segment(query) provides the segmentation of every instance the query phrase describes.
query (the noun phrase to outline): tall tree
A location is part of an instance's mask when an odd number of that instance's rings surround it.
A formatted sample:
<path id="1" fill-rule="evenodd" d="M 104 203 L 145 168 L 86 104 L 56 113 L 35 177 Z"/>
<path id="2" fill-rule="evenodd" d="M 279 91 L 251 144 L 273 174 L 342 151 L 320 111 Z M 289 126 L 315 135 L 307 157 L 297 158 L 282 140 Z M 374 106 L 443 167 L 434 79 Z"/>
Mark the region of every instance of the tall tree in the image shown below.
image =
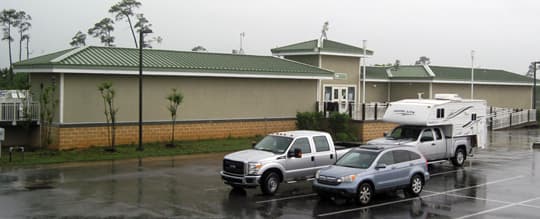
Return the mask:
<path id="1" fill-rule="evenodd" d="M 121 0 L 121 1 L 112 6 L 109 10 L 109 12 L 115 14 L 115 20 L 117 21 L 125 19 L 128 21 L 135 45 L 136 48 L 138 48 L 137 40 L 132 23 L 131 18 L 134 14 L 134 9 L 141 7 L 141 3 L 136 0 Z"/>
<path id="2" fill-rule="evenodd" d="M 74 47 L 78 47 L 85 46 L 86 44 L 86 34 L 85 34 L 80 31 L 78 31 L 72 39 L 72 41 L 70 43 L 71 46 Z"/>
<path id="3" fill-rule="evenodd" d="M 135 27 L 138 33 L 140 33 L 142 30 L 144 33 L 144 38 L 146 39 L 148 34 L 152 32 L 151 26 L 153 25 L 151 24 L 150 24 L 147 18 L 141 13 L 136 15 L 137 21 L 134 27 Z M 152 48 L 150 39 L 149 39 L 145 40 L 144 41 L 142 47 L 145 48 Z"/>
<path id="4" fill-rule="evenodd" d="M 19 36 L 19 61 L 23 60 L 22 59 L 22 44 L 24 40 L 27 40 L 27 48 L 28 46 L 28 41 L 30 37 L 26 32 L 31 28 L 31 25 L 30 20 L 32 19 L 30 15 L 26 14 L 26 12 L 22 11 L 18 11 L 15 16 L 16 17 L 15 21 L 14 26 L 18 28 Z M 28 47 L 27 49 L 27 57 L 28 55 Z"/>
<path id="5" fill-rule="evenodd" d="M 430 58 L 426 56 L 422 56 L 418 58 L 420 59 L 416 61 L 415 64 L 416 65 L 427 65 L 431 64 Z"/>
<path id="6" fill-rule="evenodd" d="M 12 69 L 11 71 L 13 61 L 12 60 L 12 56 L 11 41 L 12 43 L 13 39 L 11 36 L 11 29 L 14 25 L 16 21 L 16 17 L 17 13 L 16 10 L 12 9 L 4 9 L 0 14 L 0 23 L 2 24 L 3 28 L 3 36 L 1 40 L 7 40 L 8 42 L 9 63 L 11 65 L 9 66 L 10 72 L 10 78 Z"/>
<path id="7" fill-rule="evenodd" d="M 111 32 L 115 29 L 114 28 L 113 26 L 114 22 L 112 19 L 108 18 L 103 18 L 102 20 L 95 24 L 92 28 L 88 29 L 88 34 L 94 37 L 99 37 L 101 41 L 105 46 L 110 47 L 114 46 L 113 41 L 114 43 L 114 36 L 111 36 Z"/>

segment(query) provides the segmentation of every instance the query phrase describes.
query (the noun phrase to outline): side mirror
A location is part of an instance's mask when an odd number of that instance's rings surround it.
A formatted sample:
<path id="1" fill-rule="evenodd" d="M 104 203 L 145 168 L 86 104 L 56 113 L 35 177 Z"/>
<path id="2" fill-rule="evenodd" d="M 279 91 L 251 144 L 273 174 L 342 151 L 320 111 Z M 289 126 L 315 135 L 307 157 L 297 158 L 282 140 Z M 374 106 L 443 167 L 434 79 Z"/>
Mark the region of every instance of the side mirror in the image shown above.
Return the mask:
<path id="1" fill-rule="evenodd" d="M 255 141 L 250 142 L 253 144 L 251 145 L 253 149 L 256 145 L 258 143 Z"/>
<path id="2" fill-rule="evenodd" d="M 387 137 L 389 133 L 387 132 L 389 131 L 385 131 L 383 134 L 384 137 Z"/>
<path id="3" fill-rule="evenodd" d="M 383 169 L 387 168 L 386 167 L 386 164 L 382 163 L 381 164 L 377 164 L 375 167 L 376 170 Z"/>
<path id="4" fill-rule="evenodd" d="M 291 149 L 288 153 L 288 157 L 302 158 L 300 157 L 302 157 L 302 153 L 301 149 L 297 148 L 293 150 L 291 152 Z"/>

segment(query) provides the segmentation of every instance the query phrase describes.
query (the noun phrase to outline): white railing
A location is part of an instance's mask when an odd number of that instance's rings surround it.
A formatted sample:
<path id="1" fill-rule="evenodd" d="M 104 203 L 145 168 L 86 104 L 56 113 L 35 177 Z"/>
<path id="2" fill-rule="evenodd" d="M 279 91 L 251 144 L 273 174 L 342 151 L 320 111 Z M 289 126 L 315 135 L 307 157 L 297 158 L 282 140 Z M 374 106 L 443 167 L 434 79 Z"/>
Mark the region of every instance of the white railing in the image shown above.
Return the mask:
<path id="1" fill-rule="evenodd" d="M 536 122 L 536 109 L 531 109 L 523 110 L 515 112 L 510 109 L 503 110 L 499 109 L 490 114 L 491 122 L 491 129 L 495 130 L 513 127 L 518 126 L 529 123 Z"/>
<path id="2" fill-rule="evenodd" d="M 319 109 L 327 115 L 333 111 L 342 113 L 349 114 L 353 120 L 368 121 L 381 120 L 387 108 L 388 104 L 386 103 L 382 103 L 374 102 L 370 103 L 360 104 L 349 103 L 344 105 L 339 105 L 343 103 L 331 102 L 326 102 L 319 105 Z"/>
<path id="3" fill-rule="evenodd" d="M 38 121 L 40 116 L 39 109 L 40 111 L 39 104 L 36 102 L 25 103 L 19 102 L 10 102 L 8 103 L 0 103 L 0 122 L 12 122 L 12 125 L 16 125 L 20 121 Z"/>

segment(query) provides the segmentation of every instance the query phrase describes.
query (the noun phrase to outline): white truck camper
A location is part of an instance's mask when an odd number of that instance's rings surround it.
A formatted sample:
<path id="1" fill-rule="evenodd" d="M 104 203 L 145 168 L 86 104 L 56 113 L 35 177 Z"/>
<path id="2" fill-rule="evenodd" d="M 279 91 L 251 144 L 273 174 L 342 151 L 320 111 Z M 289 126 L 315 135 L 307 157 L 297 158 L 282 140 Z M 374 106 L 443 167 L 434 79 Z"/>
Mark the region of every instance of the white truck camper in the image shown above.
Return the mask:
<path id="1" fill-rule="evenodd" d="M 400 124 L 391 133 L 382 138 L 369 141 L 368 144 L 401 144 L 415 146 L 421 151 L 428 161 L 438 161 L 451 159 L 455 166 L 461 166 L 466 158 L 467 154 L 471 155 L 474 147 L 485 148 L 487 143 L 487 104 L 485 100 L 461 99 L 457 94 L 436 94 L 434 99 L 406 99 L 390 103 L 383 117 L 383 121 Z"/>

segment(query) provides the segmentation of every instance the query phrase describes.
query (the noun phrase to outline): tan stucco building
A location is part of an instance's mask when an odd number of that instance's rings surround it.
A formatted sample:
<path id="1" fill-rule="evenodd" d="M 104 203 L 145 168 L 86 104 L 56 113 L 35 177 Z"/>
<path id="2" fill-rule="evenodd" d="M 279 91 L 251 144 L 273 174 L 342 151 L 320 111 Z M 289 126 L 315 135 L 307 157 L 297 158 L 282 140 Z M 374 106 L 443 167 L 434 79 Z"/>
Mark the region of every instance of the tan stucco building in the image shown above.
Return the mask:
<path id="1" fill-rule="evenodd" d="M 333 78 L 332 72 L 308 65 L 269 56 L 257 56 L 154 50 L 144 50 L 143 108 L 144 132 L 143 138 L 145 142 L 168 141 L 171 133 L 171 118 L 167 108 L 166 97 L 174 87 L 183 93 L 184 100 L 179 109 L 176 135 L 178 139 L 199 139 L 262 135 L 271 132 L 294 129 L 296 112 L 315 111 L 317 81 Z M 117 119 L 119 126 L 117 133 L 117 144 L 127 144 L 138 142 L 138 50 L 122 48 L 86 47 L 67 50 L 20 62 L 15 65 L 15 72 L 29 72 L 32 92 L 38 95 L 42 86 L 46 87 L 55 84 L 59 103 L 53 131 L 54 141 L 53 146 L 60 148 L 82 147 L 107 145 L 104 105 L 97 87 L 105 81 L 111 81 L 116 92 L 115 104 L 118 109 Z"/>

